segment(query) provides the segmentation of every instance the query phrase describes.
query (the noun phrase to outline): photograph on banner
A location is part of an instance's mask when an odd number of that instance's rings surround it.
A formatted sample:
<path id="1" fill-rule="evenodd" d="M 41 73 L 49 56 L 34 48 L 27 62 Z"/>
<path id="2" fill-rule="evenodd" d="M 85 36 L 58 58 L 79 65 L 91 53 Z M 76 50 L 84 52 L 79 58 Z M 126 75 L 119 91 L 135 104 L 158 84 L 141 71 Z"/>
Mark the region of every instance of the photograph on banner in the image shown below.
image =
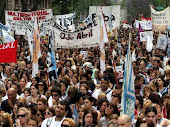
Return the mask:
<path id="1" fill-rule="evenodd" d="M 152 28 L 152 21 L 151 20 L 143 21 L 135 20 L 135 22 L 134 26 L 137 28 L 139 28 L 139 22 L 143 30 L 151 30 Z"/>
<path id="2" fill-rule="evenodd" d="M 162 34 L 159 34 L 157 41 L 156 49 L 157 48 L 165 50 L 167 46 L 167 39 L 166 35 Z M 168 40 L 170 40 L 169 38 Z"/>
<path id="3" fill-rule="evenodd" d="M 102 11 L 100 6 L 90 6 L 89 9 L 89 15 L 91 16 L 92 20 L 98 15 L 102 15 L 102 12 L 103 10 L 103 12 L 106 25 L 107 29 L 107 31 L 109 31 L 116 28 L 117 26 L 119 29 L 120 25 L 120 5 L 116 5 L 112 6 L 102 6 L 102 10 Z"/>
<path id="4" fill-rule="evenodd" d="M 51 19 L 53 16 L 52 10 L 51 9 L 47 9 L 45 10 L 41 10 L 29 12 L 12 11 L 5 11 L 5 18 L 6 24 L 7 22 L 10 26 L 11 30 L 16 31 L 17 31 L 16 34 L 19 35 L 25 35 L 28 28 L 29 29 L 33 31 L 33 29 L 35 17 L 37 18 L 40 32 L 42 32 L 44 28 L 45 27 L 48 31 L 49 27 L 50 24 L 51 20 Z"/>
<path id="5" fill-rule="evenodd" d="M 166 30 L 166 26 L 169 25 L 170 25 L 170 8 L 168 7 L 162 11 L 157 11 L 150 6 L 151 12 L 151 16 L 153 27 L 153 31 L 161 31 L 159 30 L 164 31 Z"/>
<path id="6" fill-rule="evenodd" d="M 61 48 L 83 48 L 94 47 L 99 46 L 100 42 L 100 19 L 99 17 L 94 21 L 87 27 L 85 27 L 76 32 L 66 32 L 55 23 L 53 26 L 54 33 L 56 45 L 56 47 Z"/>
<path id="7" fill-rule="evenodd" d="M 68 29 L 71 31 L 74 31 L 75 28 L 74 21 L 73 21 L 76 16 L 76 14 L 75 13 L 71 13 L 69 14 L 59 15 L 55 15 L 55 19 L 56 23 L 63 27 L 63 28 Z"/>
<path id="8" fill-rule="evenodd" d="M 119 80 L 120 77 L 121 78 L 123 78 L 123 66 L 115 66 L 115 69 L 118 75 L 117 74 Z M 113 69 L 114 71 L 114 68 Z"/>
<path id="9" fill-rule="evenodd" d="M 145 32 L 140 32 L 140 41 L 147 41 L 147 35 L 148 37 L 148 34 L 153 42 L 153 31 L 147 31 Z"/>

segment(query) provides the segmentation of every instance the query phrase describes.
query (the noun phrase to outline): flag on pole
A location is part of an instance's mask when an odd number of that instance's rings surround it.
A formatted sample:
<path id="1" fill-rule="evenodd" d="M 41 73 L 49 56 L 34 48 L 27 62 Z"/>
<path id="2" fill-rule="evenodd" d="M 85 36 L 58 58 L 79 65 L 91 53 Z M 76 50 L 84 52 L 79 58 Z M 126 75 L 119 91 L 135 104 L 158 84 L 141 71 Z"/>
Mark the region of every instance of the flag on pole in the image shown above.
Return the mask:
<path id="1" fill-rule="evenodd" d="M 105 24 L 104 19 L 102 14 L 101 19 L 101 24 L 100 31 L 101 29 L 100 42 L 100 67 L 102 74 L 104 70 L 105 72 L 105 43 L 108 42 L 108 38 Z"/>
<path id="2" fill-rule="evenodd" d="M 46 61 L 47 61 L 47 65 L 49 74 L 50 81 L 54 79 L 57 79 L 57 72 L 56 61 L 53 49 L 55 48 L 53 48 L 54 42 L 54 40 L 52 35 L 52 31 L 50 31 L 49 35 L 48 39 L 49 37 L 49 48 Z"/>
<path id="3" fill-rule="evenodd" d="M 40 54 L 39 56 L 40 52 L 40 37 L 38 28 L 37 19 L 35 18 L 34 26 L 34 30 L 33 45 L 33 56 L 32 71 L 32 77 L 35 77 L 38 72 L 38 61 Z"/>
<path id="4" fill-rule="evenodd" d="M 135 77 L 133 73 L 133 69 L 131 55 L 130 47 L 131 33 L 129 36 L 129 41 L 127 54 L 125 62 L 124 75 L 122 90 L 123 90 L 121 100 L 121 109 L 120 113 L 121 115 L 126 114 L 130 116 L 131 116 L 132 120 L 134 120 L 135 112 L 135 92 L 134 81 Z"/>

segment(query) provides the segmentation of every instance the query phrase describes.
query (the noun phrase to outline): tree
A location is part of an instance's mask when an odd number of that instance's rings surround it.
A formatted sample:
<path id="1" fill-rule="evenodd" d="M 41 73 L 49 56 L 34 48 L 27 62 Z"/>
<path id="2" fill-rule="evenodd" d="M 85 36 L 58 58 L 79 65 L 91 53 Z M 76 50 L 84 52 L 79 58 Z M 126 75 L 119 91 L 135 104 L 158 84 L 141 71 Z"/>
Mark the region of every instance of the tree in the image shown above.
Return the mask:
<path id="1" fill-rule="evenodd" d="M 4 24 L 5 22 L 4 18 L 5 20 L 5 11 L 4 11 L 6 7 L 6 0 L 1 0 L 0 9 L 0 22 Z"/>

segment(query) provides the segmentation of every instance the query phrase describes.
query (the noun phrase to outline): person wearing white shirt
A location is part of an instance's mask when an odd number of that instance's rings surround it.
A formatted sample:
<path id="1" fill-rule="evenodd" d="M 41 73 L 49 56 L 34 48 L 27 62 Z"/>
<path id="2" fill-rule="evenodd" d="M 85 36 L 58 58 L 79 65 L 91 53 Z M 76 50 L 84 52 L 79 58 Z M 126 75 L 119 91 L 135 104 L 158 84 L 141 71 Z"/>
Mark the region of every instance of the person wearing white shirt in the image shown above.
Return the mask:
<path id="1" fill-rule="evenodd" d="M 56 109 L 55 114 L 56 112 L 55 116 L 51 117 L 46 119 L 42 122 L 41 127 L 61 127 L 61 125 L 63 121 L 66 117 L 65 116 L 67 115 L 69 107 L 68 103 L 65 101 L 59 101 L 57 104 L 56 108 L 55 111 Z"/>

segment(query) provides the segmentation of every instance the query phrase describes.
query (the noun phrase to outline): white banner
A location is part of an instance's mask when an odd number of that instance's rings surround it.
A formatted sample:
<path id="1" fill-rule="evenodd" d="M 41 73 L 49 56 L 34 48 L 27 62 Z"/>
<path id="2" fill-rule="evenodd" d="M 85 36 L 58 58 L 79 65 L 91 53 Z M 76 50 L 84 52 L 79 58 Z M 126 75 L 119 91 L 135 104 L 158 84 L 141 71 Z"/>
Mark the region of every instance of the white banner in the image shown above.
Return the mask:
<path id="1" fill-rule="evenodd" d="M 123 76 L 123 66 L 117 66 L 115 67 L 117 74 L 118 72 L 118 78 L 122 78 Z"/>
<path id="2" fill-rule="evenodd" d="M 151 13 L 151 17 L 153 26 L 153 30 L 156 31 L 165 31 L 166 30 L 166 26 L 169 25 L 170 25 L 170 9 L 168 6 L 165 10 L 161 11 L 158 11 L 154 10 L 150 5 Z"/>
<path id="3" fill-rule="evenodd" d="M 88 55 L 88 51 L 80 51 L 80 53 L 83 57 L 83 61 Z"/>
<path id="4" fill-rule="evenodd" d="M 116 27 L 118 27 L 119 29 L 120 25 L 120 5 L 116 5 L 112 6 L 102 6 L 102 10 L 103 12 L 106 25 L 108 31 L 110 31 L 110 29 L 114 29 L 113 27 L 116 23 Z M 92 18 L 92 21 L 96 16 L 97 15 L 102 15 L 101 12 L 101 7 L 99 6 L 90 6 L 89 9 L 89 14 Z"/>
<path id="5" fill-rule="evenodd" d="M 151 30 L 152 28 L 152 24 L 151 20 L 145 21 L 143 21 L 135 20 L 135 27 L 138 28 L 139 28 L 139 22 L 140 24 L 142 28 L 142 29 L 147 30 Z"/>
<path id="6" fill-rule="evenodd" d="M 52 10 L 50 9 L 46 9 L 48 10 L 41 10 L 30 12 L 11 11 L 5 11 L 5 17 L 6 23 L 9 23 L 11 30 L 17 31 L 17 34 L 20 35 L 25 35 L 25 34 L 28 28 L 31 31 L 33 31 L 34 27 L 33 29 L 35 17 L 37 18 L 40 32 L 44 31 L 43 30 L 43 29 L 48 30 L 49 28 L 50 23 L 51 19 L 53 16 Z"/>
<path id="7" fill-rule="evenodd" d="M 73 21 L 73 20 L 75 17 L 75 13 L 71 13 L 69 14 L 61 15 L 57 15 L 56 14 L 55 19 L 58 24 L 66 29 L 69 29 L 71 25 L 72 28 L 74 26 Z M 73 29 L 75 29 L 74 27 Z"/>
<path id="8" fill-rule="evenodd" d="M 153 42 L 153 32 L 151 31 L 148 31 L 144 32 L 140 32 L 140 41 L 147 41 L 147 36 L 151 36 L 150 37 Z"/>
<path id="9" fill-rule="evenodd" d="M 99 46 L 100 42 L 100 22 L 99 18 L 96 18 L 89 26 L 80 28 L 81 29 L 76 32 L 66 32 L 58 25 L 57 24 L 53 25 L 54 34 L 55 38 L 56 46 L 58 48 L 83 48 Z"/>
<path id="10" fill-rule="evenodd" d="M 167 40 L 166 35 L 162 34 L 159 34 L 157 41 L 156 49 L 157 48 L 165 50 L 167 45 Z"/>

